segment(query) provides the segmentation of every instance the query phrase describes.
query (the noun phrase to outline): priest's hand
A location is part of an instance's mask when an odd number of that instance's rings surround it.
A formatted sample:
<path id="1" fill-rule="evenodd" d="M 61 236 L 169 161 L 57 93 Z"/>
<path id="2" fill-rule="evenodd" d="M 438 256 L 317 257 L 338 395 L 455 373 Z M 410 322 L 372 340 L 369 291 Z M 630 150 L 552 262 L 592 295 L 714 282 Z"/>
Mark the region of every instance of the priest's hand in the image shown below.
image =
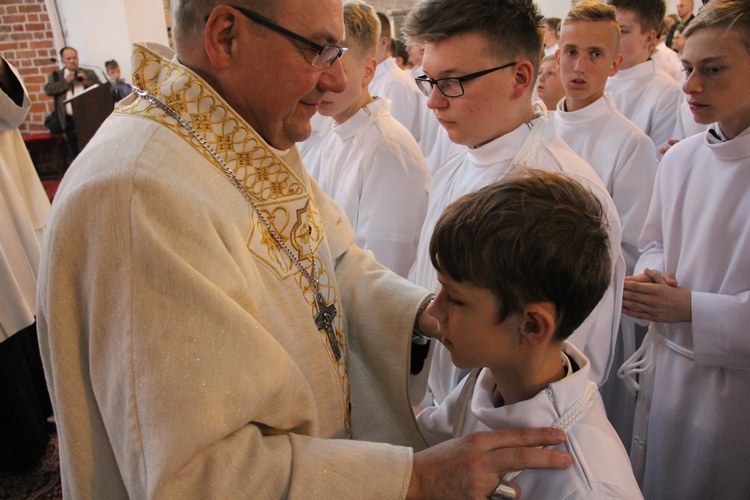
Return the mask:
<path id="1" fill-rule="evenodd" d="M 564 469 L 571 465 L 572 459 L 567 453 L 538 447 L 556 445 L 565 441 L 565 433 L 559 429 L 542 428 L 538 429 L 510 429 L 488 432 L 481 432 L 450 440 L 414 454 L 413 468 L 407 498 L 433 499 L 456 498 L 489 498 L 500 484 L 500 476 L 506 472 L 527 469 Z"/>
<path id="2" fill-rule="evenodd" d="M 625 277 L 622 312 L 629 316 L 650 321 L 670 323 L 685 322 L 691 322 L 691 290 L 679 287 L 678 283 L 673 274 L 663 274 L 655 270 L 646 269 L 642 275 Z"/>

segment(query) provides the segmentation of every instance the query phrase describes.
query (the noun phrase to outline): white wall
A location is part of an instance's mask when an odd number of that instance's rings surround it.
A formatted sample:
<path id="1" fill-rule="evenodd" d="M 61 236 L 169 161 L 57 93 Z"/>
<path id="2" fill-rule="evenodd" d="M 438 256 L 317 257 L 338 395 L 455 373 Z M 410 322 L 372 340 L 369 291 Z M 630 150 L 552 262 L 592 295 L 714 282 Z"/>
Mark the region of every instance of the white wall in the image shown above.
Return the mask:
<path id="1" fill-rule="evenodd" d="M 56 3 L 59 14 L 61 31 L 55 33 L 58 49 L 64 45 L 72 46 L 78 50 L 80 64 L 104 69 L 104 62 L 111 59 L 117 60 L 124 78 L 130 82 L 131 68 L 130 61 L 132 41 L 150 41 L 168 45 L 168 40 L 163 0 L 52 0 L 47 5 Z M 96 70 L 97 75 L 102 79 L 101 71 Z"/>

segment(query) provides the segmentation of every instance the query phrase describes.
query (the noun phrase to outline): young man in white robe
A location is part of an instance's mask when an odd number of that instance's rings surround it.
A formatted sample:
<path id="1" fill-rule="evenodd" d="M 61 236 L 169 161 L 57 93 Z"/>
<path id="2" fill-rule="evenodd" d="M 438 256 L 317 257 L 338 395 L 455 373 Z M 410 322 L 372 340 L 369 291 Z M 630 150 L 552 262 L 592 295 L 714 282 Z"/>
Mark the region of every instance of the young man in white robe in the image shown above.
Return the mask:
<path id="1" fill-rule="evenodd" d="M 380 498 L 450 497 L 470 476 L 470 496 L 487 496 L 503 471 L 539 465 L 565 467 L 571 458 L 557 451 L 516 448 L 560 443 L 565 437 L 552 429 L 503 431 L 454 441 L 425 453 L 407 396 L 408 368 L 413 331 L 436 334 L 437 322 L 422 310 L 431 295 L 391 272 L 354 244 L 354 233 L 343 211 L 308 177 L 294 143 L 310 135 L 310 121 L 325 91 L 343 91 L 347 81 L 339 58 L 345 33 L 341 0 L 242 1 L 242 7 L 208 0 L 177 3 L 174 36 L 177 53 L 158 45 L 135 44 L 132 62 L 137 92 L 122 101 L 68 171 L 55 200 L 42 251 L 37 312 L 41 350 L 57 420 L 63 492 L 72 498 L 302 498 L 312 494 L 325 498 L 346 498 L 359 491 Z"/>
<path id="2" fill-rule="evenodd" d="M 313 149 L 319 152 L 317 173 L 313 176 L 326 194 L 343 207 L 355 232 L 355 241 L 359 247 L 373 252 L 376 260 L 401 276 L 406 277 L 415 259 L 418 241 L 427 206 L 427 201 L 431 176 L 419 146 L 406 128 L 390 115 L 390 101 L 384 97 L 373 99 L 367 89 L 377 66 L 375 55 L 380 27 L 375 11 L 369 6 L 354 1 L 344 5 L 347 55 L 342 61 L 348 84 L 343 92 L 325 92 L 318 107 L 320 115 L 331 116 L 334 120 L 331 130 L 316 139 L 321 143 Z M 303 163 L 308 159 L 303 155 Z"/>
<path id="3" fill-rule="evenodd" d="M 626 265 L 626 273 L 631 274 L 638 257 L 638 241 L 649 206 L 657 164 L 654 146 L 647 136 L 619 112 L 611 94 L 604 91 L 607 80 L 618 72 L 622 57 L 619 50 L 620 30 L 616 20 L 614 8 L 601 2 L 588 0 L 571 9 L 562 25 L 558 58 L 564 88 L 566 95 L 552 118 L 555 132 L 595 169 L 612 196 L 622 223 L 622 250 Z M 631 318 L 624 317 L 615 351 L 615 361 L 602 392 L 609 416 L 621 437 L 629 442 L 635 404 L 635 399 L 615 373 L 620 364 L 635 352 L 636 346 L 635 326 Z"/>
<path id="4" fill-rule="evenodd" d="M 375 97 L 385 97 L 391 100 L 392 106 L 392 116 L 410 131 L 418 143 L 422 142 L 422 118 L 424 103 L 423 99 L 410 74 L 400 69 L 396 64 L 395 59 L 388 54 L 388 50 L 392 37 L 392 28 L 388 16 L 378 11 L 381 28 L 376 55 L 377 67 L 369 88 L 370 94 Z"/>
<path id="5" fill-rule="evenodd" d="M 657 69 L 650 55 L 658 42 L 658 35 L 665 12 L 664 0 L 607 0 L 617 11 L 617 20 L 621 29 L 621 39 L 620 48 L 623 58 L 619 72 L 608 80 L 606 90 L 613 95 L 619 111 L 649 136 L 654 144 L 657 158 L 661 158 L 660 149 L 667 145 L 668 139 L 682 139 L 673 136 L 677 120 L 678 107 L 681 95 L 679 84 L 667 74 Z"/>
<path id="6" fill-rule="evenodd" d="M 651 323 L 641 351 L 623 369 L 624 373 L 640 372 L 637 417 L 631 453 L 634 469 L 647 498 L 709 498 L 738 499 L 750 496 L 750 477 L 747 465 L 750 461 L 750 353 L 750 217 L 750 85 L 750 2 L 746 0 L 715 0 L 704 6 L 683 34 L 687 38 L 682 60 L 688 77 L 683 87 L 697 122 L 712 125 L 708 131 L 682 140 L 667 152 L 658 169 L 652 202 L 641 239 L 642 255 L 636 266 L 637 275 L 626 278 L 622 312 Z"/>
<path id="7" fill-rule="evenodd" d="M 598 196 L 608 213 L 612 255 L 611 284 L 592 314 L 571 337 L 571 342 L 584 352 L 592 363 L 591 375 L 597 383 L 602 383 L 608 372 L 620 317 L 622 281 L 625 269 L 620 250 L 621 227 L 614 203 L 595 171 L 560 139 L 548 137 L 546 113 L 541 110 L 536 114 L 531 98 L 543 42 L 538 29 L 542 22 L 537 7 L 530 1 L 518 2 L 425 0 L 412 10 L 402 29 L 408 37 L 426 45 L 423 64 L 427 76 L 418 81 L 429 98 L 428 103 L 453 142 L 464 146 L 463 151 L 450 158 L 433 177 L 428 208 L 415 264 L 409 278 L 429 290 L 437 291 L 439 287 L 427 250 L 434 225 L 446 206 L 460 197 L 500 180 L 520 167 L 562 172 L 582 181 Z M 428 385 L 436 402 L 442 401 L 464 374 L 452 364 L 446 350 L 437 345 Z"/>
<path id="8" fill-rule="evenodd" d="M 553 54 L 543 58 L 540 64 L 538 77 L 535 86 L 535 98 L 542 101 L 549 112 L 554 112 L 559 102 L 565 95 L 565 91 L 563 87 L 555 54 Z"/>
<path id="9" fill-rule="evenodd" d="M 558 446 L 574 456 L 574 466 L 564 471 L 525 471 L 511 478 L 520 486 L 526 498 L 616 498 L 632 500 L 642 498 L 625 449 L 607 417 L 595 383 L 589 380 L 590 362 L 567 338 L 595 307 L 609 285 L 611 268 L 606 221 L 601 203 L 583 185 L 562 174 L 530 170 L 466 195 L 449 206 L 436 224 L 430 245 L 430 257 L 442 288 L 428 310 L 439 322 L 440 339 L 456 366 L 472 370 L 439 406 L 426 407 L 416 419 L 430 446 L 473 432 L 506 428 L 518 425 L 559 427 L 566 430 L 567 442 Z"/>

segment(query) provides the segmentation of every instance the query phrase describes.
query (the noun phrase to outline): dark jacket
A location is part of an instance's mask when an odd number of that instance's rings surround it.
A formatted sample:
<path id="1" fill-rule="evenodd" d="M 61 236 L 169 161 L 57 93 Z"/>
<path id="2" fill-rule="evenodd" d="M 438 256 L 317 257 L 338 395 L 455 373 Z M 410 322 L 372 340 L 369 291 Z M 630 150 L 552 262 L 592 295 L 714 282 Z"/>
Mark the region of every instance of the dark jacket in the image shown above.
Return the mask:
<path id="1" fill-rule="evenodd" d="M 72 89 L 73 84 L 66 81 L 64 75 L 64 69 L 54 71 L 48 75 L 45 91 L 47 95 L 54 97 L 55 109 L 63 129 L 66 127 L 66 120 L 65 101 L 68 90 Z M 101 83 L 95 72 L 91 70 L 83 68 L 78 69 L 84 71 L 92 85 L 95 83 Z"/>

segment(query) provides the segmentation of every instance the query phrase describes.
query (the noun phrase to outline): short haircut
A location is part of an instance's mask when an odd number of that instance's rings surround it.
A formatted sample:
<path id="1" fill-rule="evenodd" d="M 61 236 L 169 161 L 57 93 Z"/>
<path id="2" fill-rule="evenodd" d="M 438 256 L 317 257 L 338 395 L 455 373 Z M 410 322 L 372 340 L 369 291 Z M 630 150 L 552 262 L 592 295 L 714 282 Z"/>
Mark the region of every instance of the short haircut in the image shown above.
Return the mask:
<path id="1" fill-rule="evenodd" d="M 549 62 L 556 62 L 556 58 L 555 54 L 551 54 L 542 58 L 540 62 L 540 67 L 542 63 Z"/>
<path id="2" fill-rule="evenodd" d="M 379 33 L 379 38 L 386 37 L 390 40 L 392 39 L 392 28 L 390 20 L 386 14 L 378 11 L 377 16 L 380 22 L 381 26 L 380 35 Z"/>
<path id="3" fill-rule="evenodd" d="M 348 0 L 344 5 L 344 21 L 346 33 L 345 38 L 345 44 L 351 51 L 355 52 L 357 57 L 375 57 L 379 40 L 381 28 L 380 22 L 376 13 L 372 7 L 357 0 Z"/>
<path id="4" fill-rule="evenodd" d="M 589 191 L 576 181 L 562 174 L 535 170 L 527 170 L 461 198 L 448 207 L 437 222 L 430 244 L 429 252 L 434 268 L 460 282 L 467 281 L 492 292 L 499 306 L 499 322 L 520 311 L 525 304 L 551 301 L 556 307 L 558 323 L 553 340 L 564 340 L 583 322 L 603 296 L 610 282 L 611 266 L 608 237 L 602 205 Z"/>
<path id="5" fill-rule="evenodd" d="M 634 14 L 643 34 L 653 29 L 659 37 L 662 25 L 666 10 L 666 5 L 664 0 L 608 0 L 608 3 L 618 10 L 630 11 Z"/>
<path id="6" fill-rule="evenodd" d="M 702 29 L 717 29 L 736 32 L 746 51 L 750 53 L 750 0 L 712 0 L 701 8 L 697 15 L 686 27 L 683 31 L 683 35 L 686 39 L 696 32 Z"/>
<path id="7" fill-rule="evenodd" d="M 561 18 L 551 17 L 549 18 L 545 18 L 544 20 L 544 24 L 547 30 L 554 30 L 555 32 L 559 32 L 560 22 L 561 24 Z"/>
<path id="8" fill-rule="evenodd" d="M 397 39 L 391 39 L 390 50 L 393 57 L 400 57 L 405 65 L 409 62 L 409 53 L 407 52 L 405 44 L 401 41 Z"/>
<path id="9" fill-rule="evenodd" d="M 616 35 L 616 40 L 615 47 L 619 52 L 619 47 L 621 34 L 621 30 L 616 18 L 616 11 L 614 7 L 597 0 L 584 0 L 569 11 L 562 23 L 563 28 L 567 24 L 573 22 L 607 22 L 611 24 Z"/>
<path id="10" fill-rule="evenodd" d="M 533 0 L 422 0 L 412 8 L 406 19 L 402 31 L 410 43 L 424 45 L 428 43 L 441 41 L 460 34 L 477 33 L 487 38 L 493 56 L 515 58 L 521 55 L 532 63 L 536 74 L 543 51 L 543 38 L 542 17 L 537 6 Z"/>
<path id="11" fill-rule="evenodd" d="M 199 40 L 206 25 L 206 19 L 217 5 L 226 4 L 226 1 L 218 0 L 177 0 L 177 5 L 175 9 L 173 32 L 173 38 L 177 49 L 183 44 L 188 45 L 192 42 Z M 233 5 L 245 8 L 263 15 L 272 19 L 283 3 L 276 1 L 272 2 L 260 0 L 233 0 Z M 259 26 L 258 29 L 268 29 Z"/>
<path id="12" fill-rule="evenodd" d="M 65 46 L 61 48 L 59 52 L 60 57 L 63 57 L 63 54 L 65 50 L 71 50 L 75 52 L 77 55 L 78 51 L 74 48 L 69 46 Z"/>
<path id="13" fill-rule="evenodd" d="M 116 60 L 112 59 L 114 60 L 109 60 L 105 62 L 105 67 L 107 70 L 111 70 L 119 68 L 119 65 Z"/>

